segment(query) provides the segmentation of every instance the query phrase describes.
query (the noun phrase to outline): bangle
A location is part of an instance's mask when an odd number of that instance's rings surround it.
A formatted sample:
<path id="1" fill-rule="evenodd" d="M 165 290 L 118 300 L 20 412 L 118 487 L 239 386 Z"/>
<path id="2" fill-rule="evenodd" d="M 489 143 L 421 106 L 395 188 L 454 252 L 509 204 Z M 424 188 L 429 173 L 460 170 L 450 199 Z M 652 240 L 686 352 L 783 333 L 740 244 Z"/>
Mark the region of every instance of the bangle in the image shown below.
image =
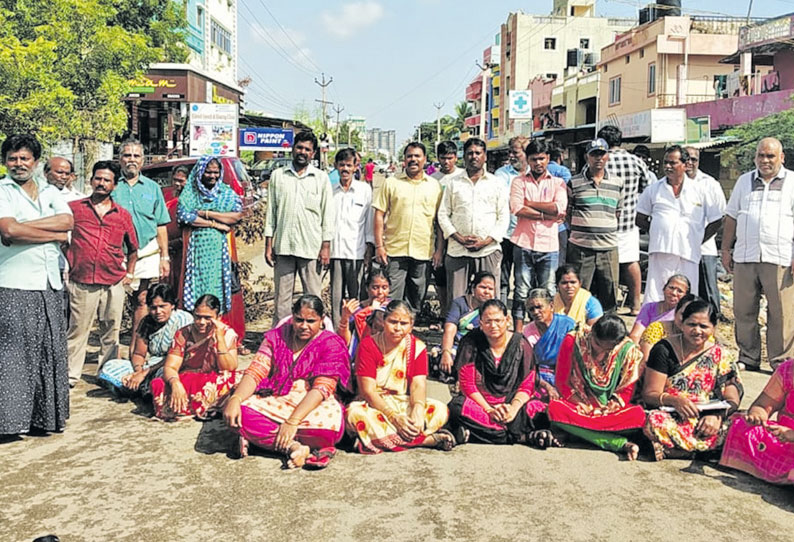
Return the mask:
<path id="1" fill-rule="evenodd" d="M 237 394 L 232 394 L 229 399 L 230 402 L 233 399 L 237 399 L 241 404 L 242 402 L 242 401 L 239 396 L 235 395 Z"/>
<path id="2" fill-rule="evenodd" d="M 216 351 L 217 355 L 228 354 L 228 351 Z"/>
<path id="3" fill-rule="evenodd" d="M 136 372 L 144 369 L 144 365 L 136 365 L 138 366 L 133 366 L 134 371 Z"/>
<path id="4" fill-rule="evenodd" d="M 659 406 L 664 406 L 663 399 L 666 394 L 667 396 L 667 393 L 666 392 L 662 392 L 659 394 L 658 403 L 659 401 Z"/>
<path id="5" fill-rule="evenodd" d="M 442 354 L 445 353 L 449 353 L 451 356 L 453 353 L 452 349 L 447 348 L 442 350 Z"/>
<path id="6" fill-rule="evenodd" d="M 125 277 L 132 280 L 133 278 L 134 280 L 134 274 L 130 273 L 126 273 Z"/>
<path id="7" fill-rule="evenodd" d="M 179 378 L 178 374 L 167 379 L 167 383 L 169 383 L 170 384 L 173 379 L 175 379 L 179 380 Z"/>
<path id="8" fill-rule="evenodd" d="M 286 419 L 284 423 L 288 425 L 295 426 L 297 427 L 300 423 L 300 421 L 293 421 L 292 418 Z"/>
<path id="9" fill-rule="evenodd" d="M 544 221 L 545 219 L 544 214 L 543 212 L 539 213 L 541 214 L 541 221 Z"/>
<path id="10" fill-rule="evenodd" d="M 166 261 L 166 262 L 170 261 L 170 257 L 166 255 L 167 256 L 162 256 L 160 257 L 161 261 Z"/>

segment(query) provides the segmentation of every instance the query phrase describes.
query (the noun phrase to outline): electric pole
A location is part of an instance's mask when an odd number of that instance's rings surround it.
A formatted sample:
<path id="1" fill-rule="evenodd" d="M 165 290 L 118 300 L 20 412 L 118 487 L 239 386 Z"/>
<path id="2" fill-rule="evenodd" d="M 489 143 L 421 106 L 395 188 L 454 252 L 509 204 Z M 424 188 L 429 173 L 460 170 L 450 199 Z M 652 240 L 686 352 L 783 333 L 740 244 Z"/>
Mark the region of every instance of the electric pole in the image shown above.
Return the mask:
<path id="1" fill-rule="evenodd" d="M 336 112 L 336 127 L 335 144 L 335 148 L 338 152 L 339 148 L 339 144 L 340 116 L 340 112 L 344 111 L 344 107 L 338 104 L 332 109 Z"/>
<path id="2" fill-rule="evenodd" d="M 441 104 L 434 103 L 434 106 L 437 110 L 437 125 L 436 150 L 436 154 L 438 151 L 438 147 L 440 143 L 441 126 L 440 121 L 440 112 L 444 105 L 443 101 Z"/>
<path id="3" fill-rule="evenodd" d="M 324 73 L 321 73 L 322 82 L 318 81 L 316 77 L 314 81 L 322 90 L 322 100 L 314 100 L 322 104 L 322 112 L 323 136 L 326 136 L 327 132 L 327 124 L 326 105 L 333 103 L 326 100 L 326 88 L 333 82 L 333 78 L 329 77 L 327 82 Z M 320 158 L 321 166 L 325 167 L 326 161 L 325 153 L 322 152 L 322 142 L 321 145 L 321 153 Z"/>

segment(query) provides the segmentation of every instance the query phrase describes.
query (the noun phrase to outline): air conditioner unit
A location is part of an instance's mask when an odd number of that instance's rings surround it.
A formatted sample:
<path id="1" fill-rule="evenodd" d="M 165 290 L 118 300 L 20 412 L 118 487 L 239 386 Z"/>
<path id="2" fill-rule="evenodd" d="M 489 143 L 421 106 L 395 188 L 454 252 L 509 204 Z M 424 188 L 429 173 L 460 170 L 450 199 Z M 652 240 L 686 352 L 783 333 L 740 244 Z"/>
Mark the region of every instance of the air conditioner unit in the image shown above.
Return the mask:
<path id="1" fill-rule="evenodd" d="M 568 49 L 566 57 L 567 58 L 566 67 L 577 67 L 581 66 L 584 60 L 584 50 L 578 49 Z"/>
<path id="2" fill-rule="evenodd" d="M 583 64 L 586 66 L 594 66 L 598 63 L 599 59 L 599 57 L 598 53 L 587 53 L 584 55 L 584 59 Z"/>

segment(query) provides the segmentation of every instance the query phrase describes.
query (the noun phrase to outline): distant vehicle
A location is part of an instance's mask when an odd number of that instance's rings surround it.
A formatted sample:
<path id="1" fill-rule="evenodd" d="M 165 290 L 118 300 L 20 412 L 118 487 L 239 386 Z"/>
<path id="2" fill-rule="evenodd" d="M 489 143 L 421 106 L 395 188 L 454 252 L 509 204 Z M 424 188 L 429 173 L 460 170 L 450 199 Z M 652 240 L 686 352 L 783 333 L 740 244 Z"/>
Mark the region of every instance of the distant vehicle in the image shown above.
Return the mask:
<path id="1" fill-rule="evenodd" d="M 272 159 L 262 160 L 255 163 L 250 169 L 251 176 L 259 183 L 267 182 L 275 169 L 287 166 L 292 162 L 292 159 L 287 157 L 281 157 Z"/>
<path id="2" fill-rule="evenodd" d="M 389 165 L 388 163 L 381 161 L 376 161 L 375 164 L 376 164 L 376 168 L 379 173 L 384 174 L 388 171 Z"/>

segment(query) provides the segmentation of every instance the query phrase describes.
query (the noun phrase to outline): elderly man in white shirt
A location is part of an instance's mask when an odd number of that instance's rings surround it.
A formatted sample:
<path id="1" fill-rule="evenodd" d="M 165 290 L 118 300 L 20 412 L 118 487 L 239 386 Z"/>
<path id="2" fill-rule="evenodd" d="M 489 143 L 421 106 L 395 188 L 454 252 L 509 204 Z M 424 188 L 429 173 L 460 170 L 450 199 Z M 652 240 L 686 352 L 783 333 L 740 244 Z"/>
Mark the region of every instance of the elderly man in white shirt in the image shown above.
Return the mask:
<path id="1" fill-rule="evenodd" d="M 465 294 L 471 276 L 480 271 L 488 271 L 495 276 L 495 291 L 499 293 L 499 280 L 502 260 L 501 243 L 509 224 L 509 195 L 503 181 L 485 171 L 486 143 L 478 138 L 469 138 L 464 145 L 464 155 L 465 171 L 453 178 L 444 190 L 438 214 L 438 223 L 447 242 L 446 259 L 448 297 L 450 301 Z"/>
<path id="2" fill-rule="evenodd" d="M 794 255 L 791 247 L 794 237 L 794 173 L 783 167 L 784 155 L 780 141 L 774 138 L 765 138 L 759 142 L 755 159 L 756 169 L 743 175 L 737 180 L 727 206 L 722 245 L 722 261 L 727 271 L 733 271 L 735 327 L 736 340 L 740 350 L 739 361 L 746 369 L 759 370 L 761 362 L 760 326 L 758 320 L 761 294 L 767 298 L 767 328 L 766 337 L 768 360 L 773 369 L 782 361 L 794 355 Z"/>
<path id="3" fill-rule="evenodd" d="M 336 230 L 331 243 L 331 289 L 332 319 L 335 329 L 339 324 L 342 299 L 358 298 L 364 269 L 368 264 L 374 252 L 372 190 L 368 183 L 355 180 L 354 175 L 356 158 L 354 149 L 347 148 L 339 150 L 335 157 L 335 167 L 341 177 L 339 183 L 333 187 L 333 196 Z"/>
<path id="4" fill-rule="evenodd" d="M 711 304 L 717 315 L 721 317 L 720 296 L 717 273 L 719 254 L 716 243 L 716 235 L 701 245 L 701 259 L 699 265 L 699 288 L 698 295 Z M 702 185 L 712 200 L 719 208 L 723 215 L 726 205 L 726 200 L 724 192 L 719 182 L 711 176 L 699 169 L 700 159 L 700 151 L 693 147 L 685 147 L 689 157 L 686 166 L 687 177 Z"/>
<path id="5" fill-rule="evenodd" d="M 688 277 L 694 292 L 698 291 L 699 277 L 699 264 L 701 257 L 701 245 L 715 235 L 721 224 L 723 214 L 718 204 L 713 202 L 703 184 L 686 178 L 686 164 L 689 156 L 686 150 L 677 144 L 665 150 L 664 169 L 666 176 L 645 189 L 638 200 L 636 223 L 640 229 L 649 230 L 649 260 L 644 303 L 664 300 L 663 288 L 670 276 L 680 273 Z"/>

